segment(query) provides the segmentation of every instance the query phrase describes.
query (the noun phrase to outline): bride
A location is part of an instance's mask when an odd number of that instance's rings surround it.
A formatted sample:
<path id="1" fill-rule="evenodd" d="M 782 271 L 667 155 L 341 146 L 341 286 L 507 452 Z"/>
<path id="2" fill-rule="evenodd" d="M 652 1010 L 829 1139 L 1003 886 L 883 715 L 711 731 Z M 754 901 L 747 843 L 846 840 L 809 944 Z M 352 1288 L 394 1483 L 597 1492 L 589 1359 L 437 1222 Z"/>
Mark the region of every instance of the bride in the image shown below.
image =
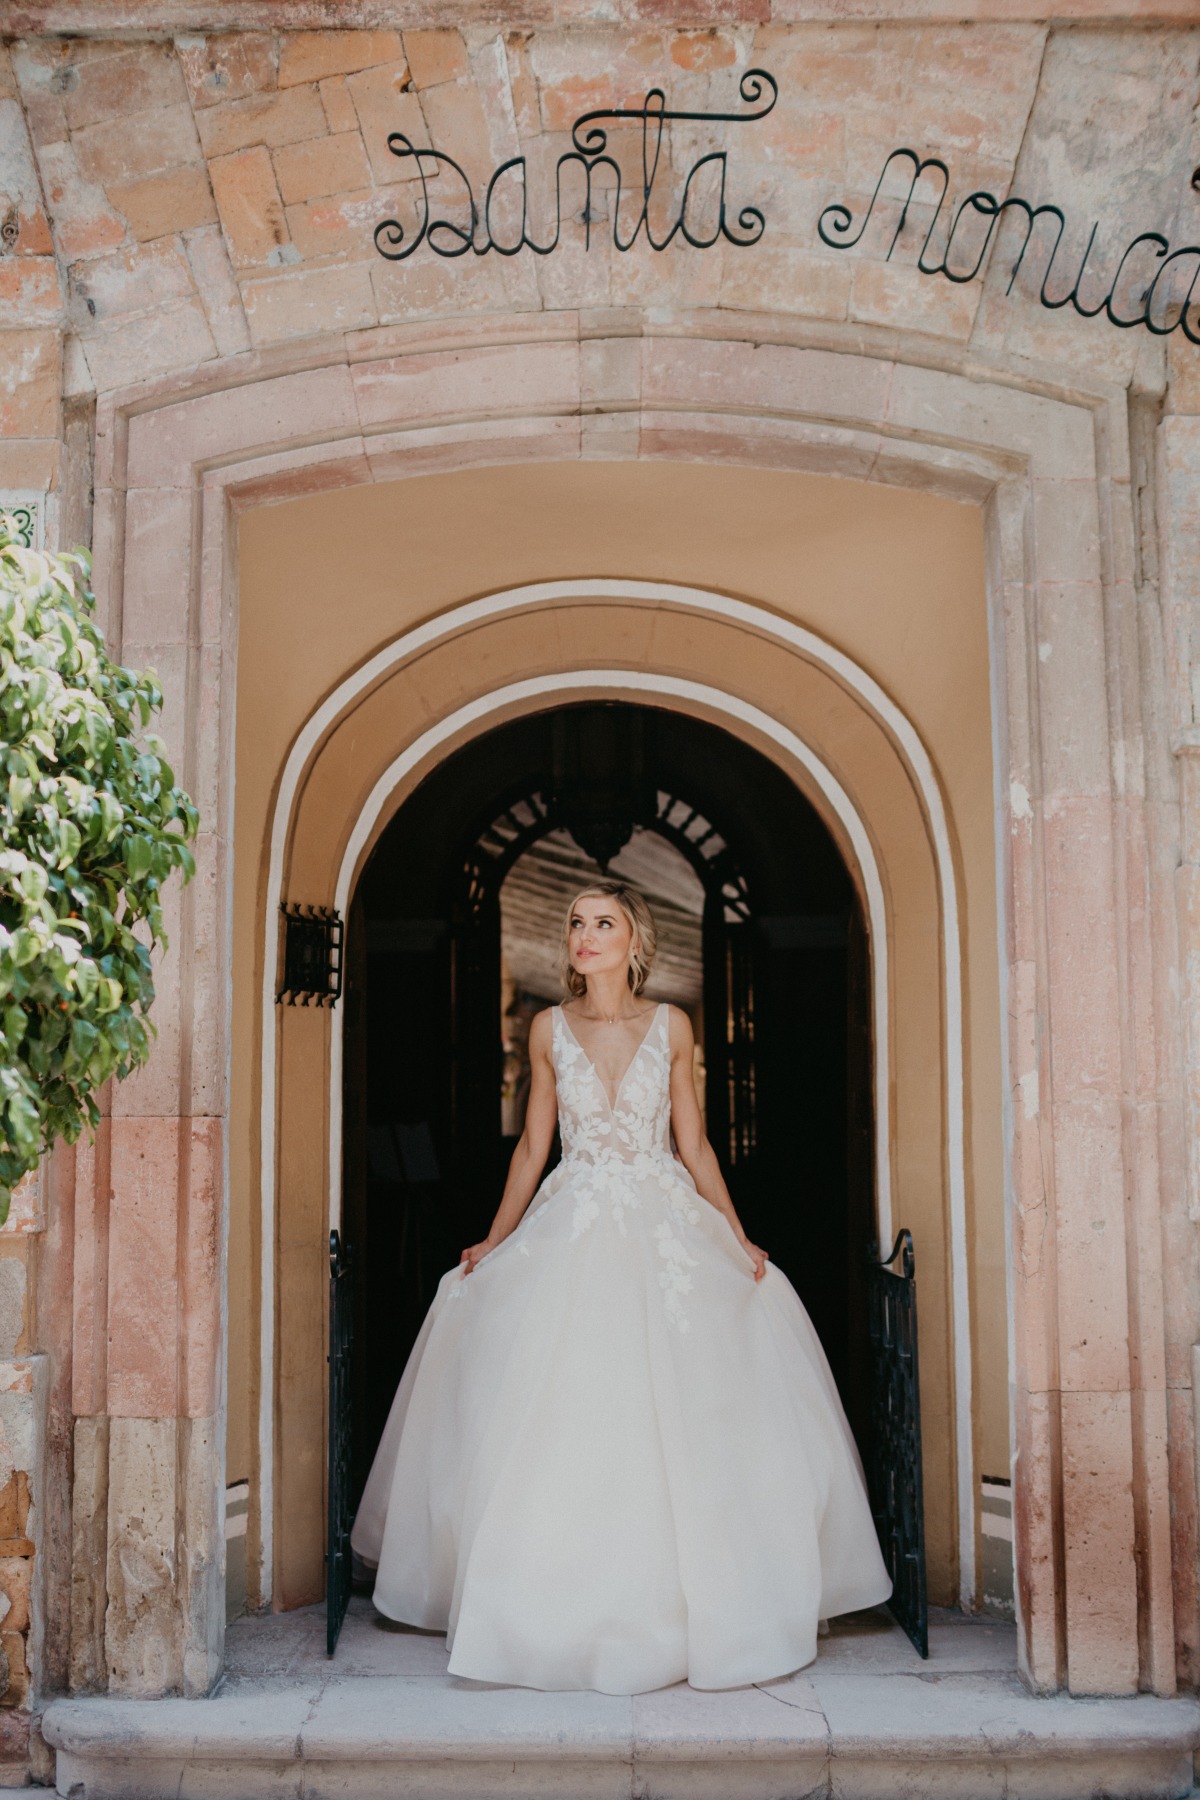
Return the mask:
<path id="1" fill-rule="evenodd" d="M 564 926 L 563 967 L 569 1002 L 538 1014 L 530 1033 L 532 1077 L 526 1121 L 491 1231 L 443 1277 L 398 1389 L 352 1532 L 354 1552 L 377 1571 L 373 1603 L 389 1618 L 448 1633 L 450 1673 L 492 1683 L 630 1694 L 686 1680 L 697 1688 L 727 1688 L 779 1678 L 814 1658 L 819 1620 L 884 1601 L 892 1588 L 877 1544 L 856 1451 L 820 1344 L 794 1289 L 744 1233 L 704 1132 L 693 1083 L 693 1037 L 686 1014 L 642 999 L 655 951 L 655 925 L 644 898 L 623 883 L 603 880 L 576 896 Z M 563 1160 L 538 1187 L 558 1122 Z M 796 1186 L 803 1185 L 803 1145 L 797 1145 Z"/>

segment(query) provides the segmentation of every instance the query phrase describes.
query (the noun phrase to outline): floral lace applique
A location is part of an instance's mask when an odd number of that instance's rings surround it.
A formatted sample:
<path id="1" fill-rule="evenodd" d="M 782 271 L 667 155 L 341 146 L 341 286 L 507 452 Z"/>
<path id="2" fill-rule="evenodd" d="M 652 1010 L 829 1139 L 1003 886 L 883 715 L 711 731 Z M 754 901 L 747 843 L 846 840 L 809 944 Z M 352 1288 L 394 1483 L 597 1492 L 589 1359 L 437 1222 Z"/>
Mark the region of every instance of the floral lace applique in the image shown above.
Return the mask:
<path id="1" fill-rule="evenodd" d="M 623 1149 L 635 1156 L 652 1154 L 659 1148 L 662 1135 L 663 1091 L 661 1058 L 647 1041 L 640 1048 L 618 1094 L 619 1107 L 615 1120 L 617 1138 Z M 647 1038 L 657 1036 L 657 1027 L 652 1027 Z M 668 1109 L 669 1105 L 669 1075 L 668 1071 Z"/>
<path id="2" fill-rule="evenodd" d="M 620 1083 L 613 1106 L 592 1063 L 558 1009 L 553 1016 L 552 1041 L 564 1166 L 572 1211 L 570 1240 L 580 1239 L 607 1213 L 621 1236 L 628 1235 L 630 1217 L 655 1202 L 681 1224 L 695 1226 L 700 1222 L 703 1204 L 672 1151 L 670 1133 L 670 1052 L 667 1008 L 660 1008 Z M 661 1265 L 658 1279 L 668 1320 L 681 1333 L 690 1329 L 683 1302 L 693 1285 L 689 1271 L 697 1263 L 668 1219 L 652 1226 Z"/>
<path id="3" fill-rule="evenodd" d="M 699 1201 L 695 1190 L 676 1175 L 669 1184 L 668 1193 L 668 1203 L 672 1211 L 690 1225 L 697 1225 L 702 1218 L 701 1207 L 707 1203 Z"/>
<path id="4" fill-rule="evenodd" d="M 556 1011 L 553 1038 L 560 1129 L 565 1159 L 580 1157 L 595 1159 L 603 1153 L 613 1128 L 606 1097 L 583 1050 L 563 1027 Z"/>
<path id="5" fill-rule="evenodd" d="M 622 1079 L 613 1105 L 591 1060 L 559 1010 L 555 1008 L 552 1041 L 564 1159 L 597 1159 L 613 1157 L 627 1165 L 640 1155 L 669 1156 L 670 1074 L 669 1036 L 666 1027 L 667 1008 L 659 1008 Z"/>
<path id="6" fill-rule="evenodd" d="M 627 1235 L 626 1214 L 640 1208 L 641 1196 L 635 1180 L 631 1179 L 631 1175 L 627 1165 L 610 1165 L 609 1175 L 611 1213 L 621 1236 Z"/>
<path id="7" fill-rule="evenodd" d="M 572 1216 L 571 1241 L 577 1239 L 593 1224 L 600 1214 L 600 1207 L 591 1186 L 581 1187 L 577 1196 Z"/>
<path id="8" fill-rule="evenodd" d="M 664 1294 L 664 1306 L 667 1318 L 682 1334 L 691 1329 L 683 1304 L 683 1296 L 691 1291 L 693 1284 L 687 1269 L 696 1266 L 698 1260 L 690 1254 L 668 1224 L 663 1221 L 655 1230 L 659 1254 L 666 1266 L 659 1273 L 659 1284 Z"/>

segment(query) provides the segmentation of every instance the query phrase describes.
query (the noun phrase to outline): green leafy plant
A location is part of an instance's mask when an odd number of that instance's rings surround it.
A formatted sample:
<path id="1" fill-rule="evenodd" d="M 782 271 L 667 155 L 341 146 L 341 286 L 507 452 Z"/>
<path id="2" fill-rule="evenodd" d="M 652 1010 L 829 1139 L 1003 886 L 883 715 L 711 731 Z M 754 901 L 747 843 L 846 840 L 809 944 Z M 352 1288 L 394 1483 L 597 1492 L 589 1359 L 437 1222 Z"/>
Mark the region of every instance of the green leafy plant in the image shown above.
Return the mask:
<path id="1" fill-rule="evenodd" d="M 162 886 L 176 868 L 189 880 L 195 867 L 187 843 L 197 831 L 197 810 L 175 781 L 159 740 L 144 732 L 163 699 L 154 672 L 135 673 L 111 662 L 94 619 L 88 556 L 39 554 L 21 545 L 15 520 L 0 517 L 0 1224 L 7 1218 L 12 1187 L 60 1137 L 71 1143 L 100 1117 L 95 1093 L 110 1077 L 123 1078 L 150 1056 L 152 1027 L 147 1016 L 154 994 L 150 950 L 166 944 L 161 903 Z"/>

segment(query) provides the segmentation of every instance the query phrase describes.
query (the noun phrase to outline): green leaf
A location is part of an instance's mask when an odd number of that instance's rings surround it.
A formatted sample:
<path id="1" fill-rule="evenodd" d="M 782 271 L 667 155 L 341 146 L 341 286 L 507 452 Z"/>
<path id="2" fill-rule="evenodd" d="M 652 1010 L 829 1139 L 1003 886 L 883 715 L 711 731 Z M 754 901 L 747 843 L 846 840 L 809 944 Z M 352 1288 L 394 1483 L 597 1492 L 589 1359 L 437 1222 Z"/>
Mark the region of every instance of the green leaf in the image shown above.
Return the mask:
<path id="1" fill-rule="evenodd" d="M 39 904 L 45 897 L 49 883 L 46 869 L 38 863 L 30 862 L 18 878 L 18 885 L 23 895 L 34 905 Z"/>
<path id="2" fill-rule="evenodd" d="M 127 838 L 125 846 L 125 864 L 131 877 L 135 880 L 143 880 L 151 871 L 154 859 L 152 842 L 141 834 L 133 834 Z"/>
<path id="3" fill-rule="evenodd" d="M 33 783 L 29 777 L 14 773 L 9 776 L 8 789 L 8 805 L 14 820 L 21 815 L 32 797 L 33 791 Z"/>
<path id="4" fill-rule="evenodd" d="M 97 998 L 96 1009 L 101 1014 L 113 1013 L 120 1007 L 123 999 L 123 990 L 120 982 L 110 977 L 100 977 L 97 986 Z"/>
<path id="5" fill-rule="evenodd" d="M 22 1157 L 36 1156 L 40 1142 L 40 1113 L 35 1101 L 27 1092 L 17 1092 L 11 1096 L 5 1109 L 7 1116 L 7 1124 L 12 1146 Z"/>
<path id="6" fill-rule="evenodd" d="M 13 934 L 11 957 L 15 966 L 21 968 L 31 964 L 42 949 L 42 942 L 34 932 L 23 927 Z"/>
<path id="7" fill-rule="evenodd" d="M 60 819 L 57 833 L 58 841 L 58 853 L 57 866 L 60 870 L 69 866 L 77 856 L 82 846 L 82 837 L 78 828 L 71 819 Z"/>
<path id="8" fill-rule="evenodd" d="M 100 833 L 106 842 L 112 842 L 119 832 L 124 822 L 125 810 L 113 795 L 102 790 L 96 796 L 96 802 L 100 823 Z"/>

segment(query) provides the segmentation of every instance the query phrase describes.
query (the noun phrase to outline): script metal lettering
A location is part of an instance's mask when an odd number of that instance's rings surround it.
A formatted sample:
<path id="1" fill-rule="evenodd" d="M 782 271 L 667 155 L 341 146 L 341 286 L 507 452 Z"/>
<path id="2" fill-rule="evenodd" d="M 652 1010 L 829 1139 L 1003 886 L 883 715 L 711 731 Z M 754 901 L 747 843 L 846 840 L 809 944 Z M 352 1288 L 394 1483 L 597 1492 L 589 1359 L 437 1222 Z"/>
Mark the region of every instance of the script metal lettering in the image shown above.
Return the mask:
<path id="1" fill-rule="evenodd" d="M 1053 203 L 1034 207 L 1016 195 L 1000 200 L 986 190 L 977 190 L 962 200 L 955 211 L 940 260 L 927 260 L 949 188 L 949 166 L 937 157 L 922 158 L 910 148 L 897 148 L 887 156 L 869 204 L 853 236 L 854 215 L 843 202 L 825 207 L 817 223 L 821 241 L 835 249 L 850 249 L 860 241 L 874 211 L 888 170 L 894 162 L 908 162 L 913 174 L 885 259 L 889 261 L 904 229 L 917 186 L 927 170 L 941 177 L 941 190 L 916 263 L 920 272 L 963 284 L 979 275 L 998 220 L 1010 211 L 1023 217 L 1026 228 L 1004 292 L 1011 292 L 1040 219 L 1057 221 L 1038 296 L 1041 306 L 1054 311 L 1069 305 L 1083 318 L 1104 314 L 1111 324 L 1123 330 L 1141 325 L 1157 336 L 1165 336 L 1180 328 L 1191 342 L 1200 344 L 1200 334 L 1187 316 L 1200 274 L 1200 244 L 1171 249 L 1168 239 L 1156 230 L 1139 233 L 1125 248 L 1107 292 L 1086 305 L 1079 294 L 1096 239 L 1098 222 L 1093 224 L 1075 280 L 1067 291 L 1052 296 L 1049 287 L 1066 225 L 1065 213 Z M 1170 298 L 1162 281 L 1170 268 L 1191 257 L 1197 262 L 1182 300 Z M 962 244 L 973 236 L 969 224 L 980 219 L 987 223 L 973 256 Z M 960 267 L 950 267 L 957 237 Z"/>
<path id="2" fill-rule="evenodd" d="M 391 262 L 410 257 L 424 241 L 436 255 L 451 259 L 465 254 L 515 256 L 525 247 L 544 257 L 555 250 L 562 234 L 563 168 L 576 164 L 583 171 L 585 248 L 591 244 L 593 175 L 605 167 L 616 177 L 612 198 L 612 243 L 619 252 L 631 251 L 642 234 L 651 251 L 664 251 L 678 235 L 695 249 L 709 249 L 722 238 L 732 245 L 747 246 L 760 240 L 766 224 L 759 208 L 744 205 L 731 223 L 726 202 L 727 151 L 713 151 L 699 157 L 687 174 L 674 223 L 657 239 L 650 223 L 651 200 L 658 171 L 665 125 L 674 121 L 744 124 L 765 117 L 775 105 L 778 89 L 774 78 L 764 70 L 747 70 L 739 82 L 740 97 L 752 110 L 742 113 L 704 113 L 667 108 L 663 89 L 652 88 L 640 108 L 598 109 L 579 116 L 570 130 L 573 148 L 560 156 L 555 166 L 555 220 L 553 236 L 539 243 L 529 229 L 526 157 L 514 156 L 498 166 L 490 180 L 480 209 L 468 177 L 456 160 L 431 146 L 417 148 L 403 132 L 388 134 L 388 148 L 400 161 L 413 158 L 420 187 L 420 220 L 414 232 L 392 217 L 376 226 L 373 239 L 380 254 Z M 608 133 L 601 121 L 641 122 L 641 187 L 629 190 L 637 213 L 622 236 L 623 171 L 608 149 Z M 470 217 L 470 226 L 431 215 L 425 162 L 452 169 L 462 182 Z M 709 235 L 698 236 L 689 222 L 689 207 L 699 209 L 697 178 L 707 169 L 715 169 L 717 189 L 716 222 Z M 496 214 L 507 194 L 502 182 L 520 188 L 520 229 L 506 242 L 498 241 Z"/>

